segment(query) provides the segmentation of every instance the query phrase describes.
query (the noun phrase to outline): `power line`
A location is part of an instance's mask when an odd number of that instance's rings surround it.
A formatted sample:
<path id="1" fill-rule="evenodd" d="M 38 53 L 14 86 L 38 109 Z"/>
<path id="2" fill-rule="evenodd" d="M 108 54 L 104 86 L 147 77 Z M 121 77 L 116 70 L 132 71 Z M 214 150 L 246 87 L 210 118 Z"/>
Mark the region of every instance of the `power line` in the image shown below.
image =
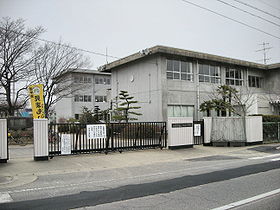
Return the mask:
<path id="1" fill-rule="evenodd" d="M 244 10 L 231 4 L 221 0 L 215 0 L 217 1 L 227 5 L 243 12 L 251 15 L 258 18 L 270 23 L 275 25 L 279 27 L 280 27 L 280 24 L 278 24 L 276 23 L 266 19 L 262 17 L 247 11 L 248 10 Z"/>
<path id="2" fill-rule="evenodd" d="M 276 38 L 280 40 L 280 37 L 277 36 L 269 33 L 260 29 L 245 23 L 229 17 L 217 12 L 207 8 L 191 2 L 186 0 L 181 0 L 184 2 L 200 8 L 208 11 L 217 15 L 225 18 L 238 23 L 245 26 L 255 30 L 261 32 L 270 36 Z"/>
<path id="3" fill-rule="evenodd" d="M 280 9 L 277 7 L 273 5 L 267 3 L 267 2 L 261 0 L 257 0 L 260 2 L 266 5 L 279 11 L 280 11 Z"/>
<path id="4" fill-rule="evenodd" d="M 233 0 L 248 7 L 250 7 L 256 10 L 264 13 L 271 16 L 280 20 L 280 17 L 279 17 L 275 15 L 260 9 L 256 7 L 251 5 L 238 0 Z"/>
<path id="5" fill-rule="evenodd" d="M 74 47 L 64 44 L 59 43 L 45 39 L 40 38 L 36 38 L 32 37 L 33 39 L 44 42 L 53 44 L 62 46 L 68 48 L 73 49 L 84 52 L 96 55 L 103 56 L 107 58 L 108 57 L 117 59 L 121 59 L 120 58 L 115 56 L 109 55 L 107 53 L 105 54 L 97 52 L 87 50 L 80 48 Z M 30 36 L 24 33 L 15 31 L 13 30 L 8 30 L 14 33 L 28 37 L 30 37 Z M 0 26 L 1 29 L 3 29 L 7 31 L 7 29 L 3 27 Z"/>

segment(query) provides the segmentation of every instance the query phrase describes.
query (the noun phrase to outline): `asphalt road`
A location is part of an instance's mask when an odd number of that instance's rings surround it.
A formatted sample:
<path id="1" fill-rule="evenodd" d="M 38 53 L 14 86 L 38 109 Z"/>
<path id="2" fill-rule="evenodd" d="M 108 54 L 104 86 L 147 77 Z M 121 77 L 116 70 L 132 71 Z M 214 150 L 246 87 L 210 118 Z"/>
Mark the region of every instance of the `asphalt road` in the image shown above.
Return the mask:
<path id="1" fill-rule="evenodd" d="M 226 205 L 276 190 L 280 188 L 280 153 L 276 150 L 267 150 L 260 156 L 245 156 L 241 154 L 217 155 L 171 162 L 157 163 L 149 165 L 119 168 L 95 171 L 89 171 L 41 176 L 35 181 L 26 185 L 12 188 L 7 190 L 1 189 L 0 193 L 10 196 L 13 202 L 3 203 L 0 204 L 0 209 L 71 209 L 75 208 L 88 209 L 210 209 L 222 207 Z M 279 200 L 279 193 L 278 193 L 235 207 L 237 209 L 280 209 Z M 264 147 L 259 147 L 256 149 L 261 149 Z"/>

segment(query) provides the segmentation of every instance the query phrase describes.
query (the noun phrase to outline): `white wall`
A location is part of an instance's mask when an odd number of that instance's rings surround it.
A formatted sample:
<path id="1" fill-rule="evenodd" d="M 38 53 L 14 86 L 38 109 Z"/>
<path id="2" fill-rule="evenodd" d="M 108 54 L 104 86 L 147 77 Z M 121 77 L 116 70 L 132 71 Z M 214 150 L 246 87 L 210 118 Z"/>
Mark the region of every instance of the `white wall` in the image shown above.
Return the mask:
<path id="1" fill-rule="evenodd" d="M 134 100 L 140 102 L 135 106 L 139 106 L 142 108 L 135 111 L 143 114 L 137 117 L 139 121 L 162 121 L 162 94 L 161 81 L 162 75 L 159 66 L 159 62 L 157 58 L 154 57 L 152 58 L 131 64 L 128 66 L 124 66 L 111 72 L 112 84 L 111 99 L 115 98 L 121 90 L 128 91 L 130 96 L 134 96 Z"/>

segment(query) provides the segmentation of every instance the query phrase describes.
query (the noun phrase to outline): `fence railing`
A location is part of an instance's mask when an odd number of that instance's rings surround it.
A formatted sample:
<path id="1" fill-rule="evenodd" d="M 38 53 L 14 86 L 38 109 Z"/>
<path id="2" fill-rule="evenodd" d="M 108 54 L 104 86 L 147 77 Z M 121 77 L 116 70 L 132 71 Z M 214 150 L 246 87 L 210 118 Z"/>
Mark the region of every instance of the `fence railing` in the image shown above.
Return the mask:
<path id="1" fill-rule="evenodd" d="M 87 131 L 86 124 L 49 124 L 49 151 L 50 155 L 61 155 L 61 140 L 62 134 L 70 134 L 71 148 L 71 154 L 83 153 L 100 152 L 116 151 L 131 150 L 149 148 L 163 148 L 167 146 L 167 141 L 166 122 L 136 122 L 134 123 L 110 123 L 106 124 L 106 129 L 107 133 L 106 138 L 101 138 L 89 139 L 87 135 Z"/>
<path id="2" fill-rule="evenodd" d="M 263 138 L 264 142 L 280 142 L 280 122 L 263 122 Z"/>

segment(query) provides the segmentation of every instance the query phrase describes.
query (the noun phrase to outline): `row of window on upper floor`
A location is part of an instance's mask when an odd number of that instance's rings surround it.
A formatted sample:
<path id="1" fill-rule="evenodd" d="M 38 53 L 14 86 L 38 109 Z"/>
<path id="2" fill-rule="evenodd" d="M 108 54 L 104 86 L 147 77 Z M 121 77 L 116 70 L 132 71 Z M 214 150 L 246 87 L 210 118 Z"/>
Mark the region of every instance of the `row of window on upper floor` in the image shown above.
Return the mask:
<path id="1" fill-rule="evenodd" d="M 177 60 L 167 60 L 167 79 L 180 80 L 193 81 L 193 74 L 192 63 L 190 62 L 181 61 Z M 221 83 L 221 75 L 220 66 L 217 66 L 205 64 L 199 64 L 198 77 L 199 75 L 199 82 L 217 83 Z M 226 68 L 225 81 L 228 86 L 229 85 L 241 86 L 244 85 L 243 78 L 243 73 L 241 69 Z M 263 78 L 261 77 L 249 75 L 248 78 L 249 87 L 263 88 Z"/>
<path id="2" fill-rule="evenodd" d="M 78 76 L 75 75 L 74 78 L 74 83 L 92 83 L 92 77 L 86 76 L 80 76 L 76 75 Z M 99 84 L 110 85 L 111 83 L 111 79 L 107 77 L 95 76 L 95 84 Z"/>
<path id="3" fill-rule="evenodd" d="M 91 102 L 92 100 L 92 99 L 91 95 L 75 95 L 74 97 L 74 101 L 77 102 Z M 105 96 L 95 96 L 95 102 L 107 102 L 107 97 Z"/>

